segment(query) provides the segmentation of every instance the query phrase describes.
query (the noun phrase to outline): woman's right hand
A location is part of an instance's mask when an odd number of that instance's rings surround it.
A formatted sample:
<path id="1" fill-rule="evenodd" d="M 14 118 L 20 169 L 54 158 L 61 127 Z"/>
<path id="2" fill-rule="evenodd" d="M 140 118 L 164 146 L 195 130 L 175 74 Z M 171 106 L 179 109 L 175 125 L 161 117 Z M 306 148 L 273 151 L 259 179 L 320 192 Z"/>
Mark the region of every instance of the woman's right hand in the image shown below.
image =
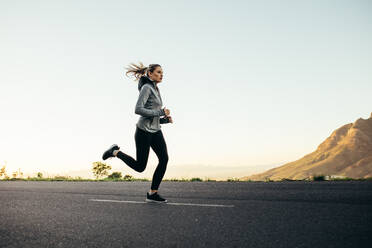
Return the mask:
<path id="1" fill-rule="evenodd" d="M 170 110 L 165 107 L 164 108 L 165 116 L 171 115 L 170 114 Z"/>

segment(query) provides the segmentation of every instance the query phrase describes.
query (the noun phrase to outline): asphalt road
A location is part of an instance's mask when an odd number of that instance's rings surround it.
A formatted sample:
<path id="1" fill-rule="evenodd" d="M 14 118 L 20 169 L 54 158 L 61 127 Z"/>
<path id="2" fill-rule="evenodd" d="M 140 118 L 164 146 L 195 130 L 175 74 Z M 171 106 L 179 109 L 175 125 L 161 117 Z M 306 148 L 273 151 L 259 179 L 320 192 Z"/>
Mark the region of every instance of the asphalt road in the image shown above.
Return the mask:
<path id="1" fill-rule="evenodd" d="M 166 204 L 146 203 L 143 199 L 152 182 L 46 182 L 0 181 L 0 247 L 194 247 L 360 247 L 372 247 L 372 182 L 162 182 L 158 192 L 170 202 Z"/>

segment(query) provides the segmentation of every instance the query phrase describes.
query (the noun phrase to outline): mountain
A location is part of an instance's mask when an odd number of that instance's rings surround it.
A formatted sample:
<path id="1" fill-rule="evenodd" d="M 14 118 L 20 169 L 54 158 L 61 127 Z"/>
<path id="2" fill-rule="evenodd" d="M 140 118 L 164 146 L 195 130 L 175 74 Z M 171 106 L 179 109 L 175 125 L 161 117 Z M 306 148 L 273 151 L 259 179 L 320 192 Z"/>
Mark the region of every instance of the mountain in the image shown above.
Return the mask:
<path id="1" fill-rule="evenodd" d="M 279 180 L 283 178 L 294 179 L 305 179 L 315 175 L 330 175 L 341 176 L 353 178 L 361 178 L 372 177 L 372 113 L 368 119 L 359 118 L 353 123 L 347 124 L 337 129 L 323 142 L 319 145 L 315 151 L 305 156 L 300 159 L 269 170 L 265 172 L 241 178 L 241 180 L 264 180 L 269 177 L 272 180 Z"/>

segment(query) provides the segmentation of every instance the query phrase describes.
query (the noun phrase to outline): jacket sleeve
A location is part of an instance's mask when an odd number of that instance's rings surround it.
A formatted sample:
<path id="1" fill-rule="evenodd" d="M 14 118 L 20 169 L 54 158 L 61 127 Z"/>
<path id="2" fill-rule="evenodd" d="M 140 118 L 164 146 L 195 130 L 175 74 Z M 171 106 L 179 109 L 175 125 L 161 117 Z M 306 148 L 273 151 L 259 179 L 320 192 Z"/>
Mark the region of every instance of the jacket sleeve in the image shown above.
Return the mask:
<path id="1" fill-rule="evenodd" d="M 144 107 L 148 99 L 151 92 L 151 90 L 147 85 L 143 85 L 140 91 L 139 97 L 136 104 L 135 109 L 135 114 L 136 114 L 147 117 L 162 116 L 166 115 L 165 114 L 164 109 L 156 110 L 154 110 L 148 109 Z"/>
<path id="2" fill-rule="evenodd" d="M 159 119 L 160 120 L 160 124 L 164 124 L 169 123 L 169 119 L 167 117 L 164 117 Z"/>

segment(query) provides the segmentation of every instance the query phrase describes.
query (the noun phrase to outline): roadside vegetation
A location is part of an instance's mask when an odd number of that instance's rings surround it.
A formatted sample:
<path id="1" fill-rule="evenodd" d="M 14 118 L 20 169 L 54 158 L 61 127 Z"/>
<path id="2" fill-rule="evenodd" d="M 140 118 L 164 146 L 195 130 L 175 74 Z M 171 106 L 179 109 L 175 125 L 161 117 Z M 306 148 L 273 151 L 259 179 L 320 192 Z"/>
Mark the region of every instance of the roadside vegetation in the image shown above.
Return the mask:
<path id="1" fill-rule="evenodd" d="M 112 168 L 111 166 L 101 162 L 94 162 L 92 168 L 92 172 L 95 178 L 96 179 L 77 177 L 65 176 L 59 175 L 51 177 L 45 177 L 42 172 L 37 172 L 34 177 L 29 177 L 31 176 L 24 177 L 20 169 L 14 172 L 9 175 L 6 170 L 6 166 L 2 166 L 0 169 L 0 181 L 63 181 L 103 181 L 101 182 L 110 181 L 118 182 L 123 181 L 150 181 L 153 179 L 143 178 L 135 178 L 131 175 L 125 175 L 123 176 L 121 172 L 115 172 L 109 173 Z M 198 177 L 191 178 L 177 178 L 163 179 L 163 181 L 170 181 L 193 182 L 211 182 L 220 181 L 215 179 L 207 178 L 202 179 Z M 233 178 L 232 180 L 237 180 Z"/>
<path id="2" fill-rule="evenodd" d="M 104 182 L 109 181 L 113 182 L 132 181 L 151 181 L 151 179 L 145 178 L 135 178 L 128 174 L 123 176 L 121 172 L 109 172 L 112 168 L 111 166 L 101 162 L 94 162 L 92 168 L 92 172 L 95 178 L 96 179 L 84 178 L 80 177 L 62 176 L 59 175 L 51 177 L 44 177 L 43 172 L 37 172 L 35 176 L 33 177 L 28 176 L 24 177 L 20 169 L 8 175 L 6 171 L 6 166 L 2 166 L 0 169 L 0 180 L 5 181 L 100 181 Z M 324 175 L 314 175 L 308 178 L 300 180 L 291 179 L 287 178 L 283 178 L 280 180 L 273 180 L 268 177 L 259 182 L 281 182 L 304 181 L 372 181 L 372 177 L 366 178 L 362 178 L 358 179 L 345 177 Z M 233 177 L 226 180 L 218 180 L 212 179 L 207 177 L 203 179 L 198 177 L 194 177 L 192 178 L 177 178 L 163 179 L 163 181 L 188 182 L 214 182 L 218 181 L 233 182 L 258 182 L 253 180 L 242 180 L 238 178 Z"/>
<path id="3" fill-rule="evenodd" d="M 0 181 L 91 181 L 95 182 L 96 181 L 104 182 L 108 181 L 112 182 L 133 181 L 151 181 L 151 179 L 145 178 L 135 178 L 130 175 L 124 175 L 126 176 L 114 178 L 110 177 L 109 177 L 97 179 L 90 179 L 78 177 L 63 176 L 45 177 L 30 177 L 18 178 L 20 177 L 14 178 L 9 177 L 5 178 L 1 178 Z M 189 182 L 206 182 L 227 181 L 225 180 L 217 180 L 206 178 L 207 179 L 197 178 L 192 178 L 190 179 L 186 178 L 173 178 L 169 179 L 164 179 L 161 181 Z"/>

